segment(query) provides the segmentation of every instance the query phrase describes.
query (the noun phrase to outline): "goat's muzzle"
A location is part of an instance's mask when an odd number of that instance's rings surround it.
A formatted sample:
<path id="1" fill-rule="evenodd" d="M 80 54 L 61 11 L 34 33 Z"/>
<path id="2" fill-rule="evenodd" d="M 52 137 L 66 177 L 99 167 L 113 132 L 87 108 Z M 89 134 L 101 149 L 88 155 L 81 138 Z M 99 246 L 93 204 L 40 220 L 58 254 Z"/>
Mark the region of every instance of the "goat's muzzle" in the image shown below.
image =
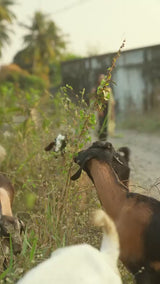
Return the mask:
<path id="1" fill-rule="evenodd" d="M 79 178 L 81 174 L 82 170 L 86 171 L 87 173 L 90 177 L 92 179 L 88 170 L 87 166 L 87 162 L 92 159 L 97 159 L 97 160 L 105 162 L 109 164 L 111 163 L 113 157 L 114 149 L 111 143 L 107 142 L 97 141 L 98 142 L 94 142 L 88 149 L 80 151 L 74 158 L 74 162 L 78 164 L 80 167 L 76 173 L 71 177 L 71 180 L 75 180 Z"/>
<path id="2" fill-rule="evenodd" d="M 22 233 L 25 229 L 24 223 L 20 220 L 16 218 L 11 216 L 1 215 L 0 224 L 0 236 L 5 239 L 5 243 L 9 248 L 10 244 L 10 238 L 12 243 L 13 249 L 13 253 L 16 254 L 20 253 L 22 249 L 22 240 L 21 235 Z"/>

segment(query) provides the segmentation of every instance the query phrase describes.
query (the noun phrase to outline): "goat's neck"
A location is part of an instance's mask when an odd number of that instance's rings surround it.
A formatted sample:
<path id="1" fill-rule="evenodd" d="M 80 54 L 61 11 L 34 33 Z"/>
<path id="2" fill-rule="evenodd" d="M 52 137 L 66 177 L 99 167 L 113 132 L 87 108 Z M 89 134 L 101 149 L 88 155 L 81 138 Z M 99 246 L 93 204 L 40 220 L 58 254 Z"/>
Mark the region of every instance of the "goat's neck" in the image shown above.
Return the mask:
<path id="1" fill-rule="evenodd" d="M 98 195 L 103 207 L 108 214 L 115 220 L 116 220 L 119 214 L 121 209 L 123 206 L 126 199 L 126 189 L 120 181 L 112 169 L 108 164 L 93 159 L 89 161 L 87 166 L 93 179 Z"/>
<path id="2" fill-rule="evenodd" d="M 0 199 L 1 207 L 2 215 L 13 216 L 11 206 L 11 202 L 10 197 L 7 191 L 2 187 L 0 189 Z"/>

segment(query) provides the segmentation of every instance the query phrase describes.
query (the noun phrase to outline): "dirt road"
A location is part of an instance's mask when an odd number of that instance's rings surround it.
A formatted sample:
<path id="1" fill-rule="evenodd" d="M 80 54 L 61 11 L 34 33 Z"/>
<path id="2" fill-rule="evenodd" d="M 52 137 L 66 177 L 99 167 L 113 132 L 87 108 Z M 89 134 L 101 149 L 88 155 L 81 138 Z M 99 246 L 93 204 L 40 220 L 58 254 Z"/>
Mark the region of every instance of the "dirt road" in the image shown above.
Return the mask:
<path id="1" fill-rule="evenodd" d="M 153 134 L 146 134 L 128 130 L 119 130 L 117 136 L 117 137 L 107 139 L 117 148 L 121 146 L 128 146 L 131 151 L 131 159 L 130 163 L 131 171 L 131 176 L 130 187 L 132 191 L 137 191 L 137 192 L 155 197 L 160 200 L 160 136 Z"/>

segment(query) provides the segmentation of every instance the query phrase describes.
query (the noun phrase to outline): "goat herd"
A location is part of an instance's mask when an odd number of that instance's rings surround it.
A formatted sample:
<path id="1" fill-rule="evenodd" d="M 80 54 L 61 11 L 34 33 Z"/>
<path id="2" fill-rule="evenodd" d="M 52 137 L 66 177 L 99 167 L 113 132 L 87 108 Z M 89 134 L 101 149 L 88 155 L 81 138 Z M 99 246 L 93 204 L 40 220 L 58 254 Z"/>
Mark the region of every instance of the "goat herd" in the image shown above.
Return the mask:
<path id="1" fill-rule="evenodd" d="M 130 173 L 129 162 L 130 150 L 126 147 L 122 147 L 116 151 L 111 143 L 97 141 L 85 150 L 81 151 L 75 156 L 74 160 L 79 166 L 79 170 L 70 179 L 75 180 L 80 177 L 82 170 L 85 171 L 93 183 L 102 206 L 104 210 L 96 210 L 93 216 L 93 221 L 96 226 L 102 227 L 103 231 L 103 237 L 100 250 L 86 244 L 81 244 L 58 249 L 52 254 L 50 258 L 28 272 L 23 278 L 19 280 L 19 284 L 41 283 L 74 284 L 117 284 L 122 282 L 117 265 L 118 257 L 134 276 L 136 284 L 160 284 L 160 202 L 153 198 L 140 194 L 131 192 L 129 188 L 129 177 Z M 0 232 L 1 236 L 5 237 L 5 246 L 11 235 L 13 246 L 13 251 L 15 254 L 20 252 L 22 248 L 22 242 L 21 233 L 24 229 L 24 225 L 22 221 L 15 218 L 12 213 L 12 203 L 14 195 L 14 191 L 13 187 L 8 179 L 0 174 Z M 56 140 L 44 149 L 48 152 L 53 146 L 55 147 Z M 58 147 L 64 154 L 64 150 L 58 138 Z M 63 143 L 64 147 L 67 143 Z"/>

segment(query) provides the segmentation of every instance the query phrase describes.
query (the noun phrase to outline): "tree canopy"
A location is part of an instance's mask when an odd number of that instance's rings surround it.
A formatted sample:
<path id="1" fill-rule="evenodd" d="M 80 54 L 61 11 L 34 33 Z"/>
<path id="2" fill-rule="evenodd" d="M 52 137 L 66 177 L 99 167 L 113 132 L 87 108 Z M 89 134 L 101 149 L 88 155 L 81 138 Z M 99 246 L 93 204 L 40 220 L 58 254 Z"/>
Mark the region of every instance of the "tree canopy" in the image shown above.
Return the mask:
<path id="1" fill-rule="evenodd" d="M 49 65 L 56 60 L 59 59 L 62 53 L 66 46 L 66 42 L 63 35 L 62 35 L 60 30 L 53 21 L 49 19 L 48 15 L 41 12 L 36 12 L 32 19 L 31 25 L 22 25 L 27 30 L 27 34 L 24 37 L 24 48 L 16 54 L 14 58 L 14 62 L 19 65 L 23 68 L 26 68 L 33 73 L 38 75 L 45 74 L 47 75 L 49 72 Z"/>
<path id="2" fill-rule="evenodd" d="M 5 44 L 9 44 L 10 43 L 10 39 L 9 34 L 11 30 L 9 28 L 9 24 L 11 24 L 15 18 L 15 14 L 12 12 L 11 8 L 15 3 L 15 1 L 13 0 L 0 0 L 0 58 L 2 55 L 2 48 L 3 48 Z"/>

